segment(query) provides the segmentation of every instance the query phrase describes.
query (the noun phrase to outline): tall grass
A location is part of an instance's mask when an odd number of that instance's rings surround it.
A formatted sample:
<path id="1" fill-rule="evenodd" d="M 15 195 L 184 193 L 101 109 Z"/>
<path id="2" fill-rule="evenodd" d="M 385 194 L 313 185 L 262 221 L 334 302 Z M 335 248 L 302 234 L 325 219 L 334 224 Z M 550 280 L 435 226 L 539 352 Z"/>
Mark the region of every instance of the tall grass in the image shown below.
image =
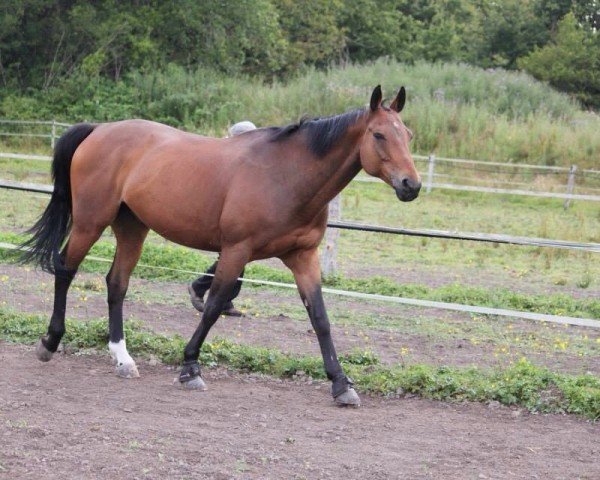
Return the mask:
<path id="1" fill-rule="evenodd" d="M 400 85 L 407 86 L 408 100 L 403 116 L 406 122 L 416 133 L 412 150 L 419 153 L 434 152 L 441 156 L 457 156 L 491 160 L 567 166 L 574 163 L 581 168 L 600 168 L 600 120 L 596 114 L 582 111 L 575 101 L 522 73 L 482 69 L 462 64 L 437 64 L 419 63 L 408 65 L 384 59 L 365 65 L 335 66 L 326 71 L 309 70 L 285 83 L 277 81 L 267 84 L 256 78 L 226 76 L 207 69 L 188 70 L 171 64 L 159 72 L 133 73 L 116 83 L 96 78 L 72 77 L 52 91 L 30 97 L 7 96 L 0 103 L 0 115 L 7 117 L 34 118 L 58 118 L 69 121 L 92 120 L 104 121 L 135 117 L 148 118 L 206 134 L 223 135 L 227 126 L 242 119 L 249 119 L 261 126 L 287 124 L 304 115 L 321 116 L 339 113 L 367 103 L 373 86 L 382 83 L 386 95 L 393 96 Z"/>

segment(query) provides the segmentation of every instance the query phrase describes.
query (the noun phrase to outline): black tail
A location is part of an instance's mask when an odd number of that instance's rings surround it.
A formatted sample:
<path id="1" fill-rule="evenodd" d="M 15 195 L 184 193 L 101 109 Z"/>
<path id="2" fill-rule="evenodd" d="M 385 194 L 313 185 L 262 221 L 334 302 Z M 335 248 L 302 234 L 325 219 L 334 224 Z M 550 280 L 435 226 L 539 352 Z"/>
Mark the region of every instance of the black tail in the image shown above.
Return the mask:
<path id="1" fill-rule="evenodd" d="M 70 230 L 72 217 L 71 200 L 70 169 L 72 157 L 78 147 L 94 129 L 95 125 L 84 123 L 73 126 L 59 139 L 55 147 L 52 165 L 52 176 L 54 184 L 54 189 L 49 203 L 41 217 L 27 233 L 31 233 L 32 237 L 20 246 L 26 250 L 21 257 L 22 262 L 33 262 L 39 265 L 44 270 L 51 273 L 55 273 L 56 265 L 60 265 L 59 258 L 59 252 Z"/>

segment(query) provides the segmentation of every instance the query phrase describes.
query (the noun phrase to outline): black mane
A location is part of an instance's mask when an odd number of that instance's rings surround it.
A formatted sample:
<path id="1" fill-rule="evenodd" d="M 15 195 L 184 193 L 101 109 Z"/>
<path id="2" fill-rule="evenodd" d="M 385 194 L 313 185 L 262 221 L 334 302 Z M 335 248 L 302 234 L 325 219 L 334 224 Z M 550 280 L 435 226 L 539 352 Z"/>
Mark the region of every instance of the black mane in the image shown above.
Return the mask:
<path id="1" fill-rule="evenodd" d="M 318 118 L 302 118 L 298 123 L 292 124 L 282 127 L 271 127 L 272 135 L 270 141 L 277 142 L 285 140 L 289 138 L 297 132 L 305 131 L 309 148 L 316 156 L 325 156 L 339 139 L 344 135 L 348 128 L 356 122 L 366 111 L 365 109 L 357 109 L 352 111 L 334 116 Z"/>

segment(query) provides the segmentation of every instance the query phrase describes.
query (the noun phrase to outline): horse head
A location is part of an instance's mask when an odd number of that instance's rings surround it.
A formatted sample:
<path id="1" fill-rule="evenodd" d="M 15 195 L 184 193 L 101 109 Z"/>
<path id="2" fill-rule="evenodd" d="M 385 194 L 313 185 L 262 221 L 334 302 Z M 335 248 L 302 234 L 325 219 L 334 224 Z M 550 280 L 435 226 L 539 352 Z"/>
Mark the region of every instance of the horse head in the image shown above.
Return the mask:
<path id="1" fill-rule="evenodd" d="M 399 115 L 404 106 L 406 98 L 405 88 L 402 87 L 389 107 L 382 106 L 382 94 L 381 87 L 377 86 L 374 90 L 371 97 L 366 130 L 360 144 L 360 159 L 362 167 L 369 175 L 379 178 L 393 187 L 399 200 L 406 202 L 414 200 L 418 196 L 421 186 L 420 176 L 416 170 L 409 148 L 409 143 L 412 137 L 412 133 L 404 124 Z"/>

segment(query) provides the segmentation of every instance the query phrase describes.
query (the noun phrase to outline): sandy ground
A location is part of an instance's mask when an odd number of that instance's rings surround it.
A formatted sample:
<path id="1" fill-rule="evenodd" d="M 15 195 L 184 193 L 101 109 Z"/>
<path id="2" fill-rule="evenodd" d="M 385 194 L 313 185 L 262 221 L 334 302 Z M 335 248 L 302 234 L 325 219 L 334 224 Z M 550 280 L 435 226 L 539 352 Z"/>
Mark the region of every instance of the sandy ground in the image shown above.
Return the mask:
<path id="1" fill-rule="evenodd" d="M 138 360 L 141 378 L 127 381 L 116 377 L 108 355 L 59 354 L 47 365 L 36 361 L 32 347 L 0 342 L 0 479 L 32 478 L 233 479 L 418 479 L 425 478 L 448 479 L 600 479 L 600 425 L 575 416 L 536 415 L 497 404 L 451 404 L 414 398 L 386 399 L 362 395 L 363 405 L 360 409 L 338 408 L 331 401 L 328 383 L 287 381 L 231 372 L 223 368 L 203 370 L 210 389 L 206 392 L 183 391 L 171 383 L 177 375 L 173 368 Z M 403 333 L 376 327 L 337 326 L 333 328 L 340 353 L 358 347 L 372 349 L 386 364 L 403 361 L 399 346 L 406 346 L 412 354 L 405 360 L 454 365 L 496 365 L 491 345 L 473 345 L 465 339 L 442 340 L 422 333 Z M 181 283 L 161 283 L 132 279 L 132 298 L 126 303 L 125 312 L 156 332 L 190 335 L 198 321 Z M 272 347 L 291 352 L 318 355 L 317 340 L 308 323 L 280 315 L 249 315 L 241 318 L 221 318 L 211 333 L 245 343 Z M 50 313 L 52 288 L 50 276 L 19 267 L 0 264 L 0 301 L 10 308 L 23 312 Z M 105 291 L 71 290 L 67 316 L 83 320 L 106 316 Z M 328 299 L 331 314 L 345 309 L 390 316 L 390 310 L 409 319 L 418 319 L 424 312 L 411 308 Z M 598 356 L 585 359 L 557 353 L 533 360 L 560 370 L 600 372 Z M 262 304 L 297 301 L 293 292 L 283 294 L 267 290 L 243 290 L 240 302 L 249 297 L 259 311 Z M 471 322 L 471 318 L 450 312 L 433 311 L 428 313 L 449 322 Z M 513 320 L 513 327 L 527 332 L 540 326 Z M 78 282 L 102 281 L 101 275 L 80 274 Z M 170 302 L 159 301 L 166 295 Z"/>
<path id="2" fill-rule="evenodd" d="M 600 479 L 600 426 L 572 416 L 536 415 L 495 405 L 450 404 L 413 398 L 392 400 L 363 396 L 363 407 L 356 409 L 334 407 L 326 385 L 297 383 L 236 374 L 220 369 L 207 371 L 208 392 L 186 392 L 172 385 L 176 373 L 169 367 L 140 363 L 141 379 L 125 380 L 116 377 L 107 356 L 58 354 L 48 365 L 36 361 L 32 347 L 0 344 L 0 477 L 8 479 L 34 478 L 229 479 L 394 479 L 398 478 L 481 479 L 529 478 L 538 479 Z"/>

